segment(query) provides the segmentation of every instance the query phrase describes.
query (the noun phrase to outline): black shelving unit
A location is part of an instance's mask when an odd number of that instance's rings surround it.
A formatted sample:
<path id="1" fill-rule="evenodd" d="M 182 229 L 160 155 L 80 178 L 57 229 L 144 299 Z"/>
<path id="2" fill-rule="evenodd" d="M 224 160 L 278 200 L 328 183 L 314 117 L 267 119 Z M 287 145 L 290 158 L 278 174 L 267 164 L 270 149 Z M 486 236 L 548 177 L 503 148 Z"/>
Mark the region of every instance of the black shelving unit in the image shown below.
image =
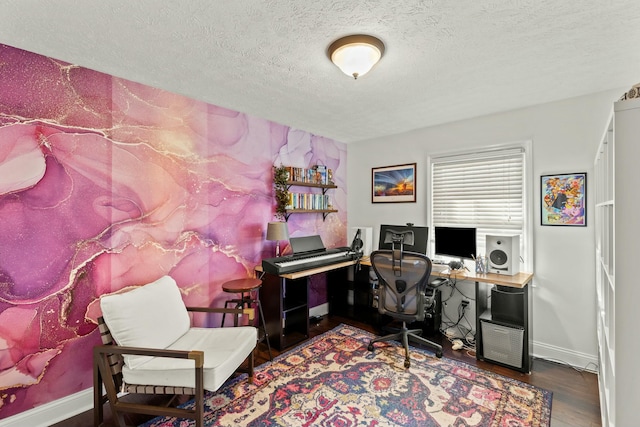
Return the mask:
<path id="1" fill-rule="evenodd" d="M 328 277 L 329 313 L 357 320 L 376 326 L 380 326 L 383 322 L 383 317 L 387 317 L 379 314 L 377 309 L 373 304 L 375 292 L 369 279 L 369 267 L 363 267 L 354 272 L 353 280 L 348 280 L 346 271 L 338 272 L 332 272 Z"/>
<path id="2" fill-rule="evenodd" d="M 288 279 L 267 273 L 262 277 L 263 285 L 260 295 L 260 301 L 264 310 L 265 322 L 271 345 L 280 350 L 284 349 L 309 338 L 308 278 Z"/>

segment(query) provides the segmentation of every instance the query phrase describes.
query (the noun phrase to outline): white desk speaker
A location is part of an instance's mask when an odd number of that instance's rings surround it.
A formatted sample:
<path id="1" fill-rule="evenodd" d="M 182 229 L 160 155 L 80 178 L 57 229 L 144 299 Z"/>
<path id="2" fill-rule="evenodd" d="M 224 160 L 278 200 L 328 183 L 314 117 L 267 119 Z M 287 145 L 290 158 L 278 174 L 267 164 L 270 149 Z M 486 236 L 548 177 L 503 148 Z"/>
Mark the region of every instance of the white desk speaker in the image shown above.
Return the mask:
<path id="1" fill-rule="evenodd" d="M 488 272 L 497 274 L 514 275 L 519 273 L 520 259 L 520 244 L 518 235 L 508 236 L 498 236 L 486 235 L 486 254 L 488 261 Z"/>
<path id="2" fill-rule="evenodd" d="M 362 242 L 362 256 L 369 256 L 372 251 L 372 241 L 373 231 L 372 227 L 361 227 L 353 226 L 355 227 L 350 227 L 347 242 L 350 245 L 359 228 L 361 231 L 360 238 Z"/>

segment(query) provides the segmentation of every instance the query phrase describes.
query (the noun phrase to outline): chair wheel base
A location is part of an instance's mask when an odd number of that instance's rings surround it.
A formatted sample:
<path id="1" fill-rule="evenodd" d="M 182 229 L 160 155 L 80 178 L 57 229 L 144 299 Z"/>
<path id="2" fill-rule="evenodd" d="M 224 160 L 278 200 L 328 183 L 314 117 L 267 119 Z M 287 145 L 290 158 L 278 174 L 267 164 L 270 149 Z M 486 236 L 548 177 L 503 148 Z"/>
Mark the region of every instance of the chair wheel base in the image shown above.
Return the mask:
<path id="1" fill-rule="evenodd" d="M 438 358 L 442 358 L 443 354 L 443 352 L 441 351 L 437 351 L 436 353 L 436 357 Z"/>
<path id="2" fill-rule="evenodd" d="M 409 367 L 410 369 L 410 360 L 406 359 L 404 362 L 404 367 L 408 369 Z"/>
<path id="3" fill-rule="evenodd" d="M 371 351 L 371 353 L 374 349 L 374 347 L 372 343 L 371 342 L 368 346 L 368 351 Z"/>

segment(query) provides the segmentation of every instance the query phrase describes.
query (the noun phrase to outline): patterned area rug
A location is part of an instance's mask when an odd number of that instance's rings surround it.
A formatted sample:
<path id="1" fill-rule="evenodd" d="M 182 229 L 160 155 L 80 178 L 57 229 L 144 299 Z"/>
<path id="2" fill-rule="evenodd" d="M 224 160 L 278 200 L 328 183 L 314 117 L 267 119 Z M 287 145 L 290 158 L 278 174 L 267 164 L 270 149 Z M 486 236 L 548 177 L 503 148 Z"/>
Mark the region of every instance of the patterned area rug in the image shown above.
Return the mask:
<path id="1" fill-rule="evenodd" d="M 277 357 L 273 362 L 263 364 L 256 369 L 254 384 L 249 384 L 244 374 L 231 380 L 215 393 L 205 395 L 205 426 L 322 426 L 326 427 L 437 426 L 549 426 L 552 396 L 551 392 L 449 359 L 436 359 L 432 352 L 411 348 L 411 369 L 403 368 L 404 350 L 395 342 L 376 344 L 375 352 L 369 352 L 366 347 L 373 335 L 357 328 L 341 325 Z M 144 427 L 181 427 L 190 425 L 185 419 L 157 418 L 146 423 Z"/>

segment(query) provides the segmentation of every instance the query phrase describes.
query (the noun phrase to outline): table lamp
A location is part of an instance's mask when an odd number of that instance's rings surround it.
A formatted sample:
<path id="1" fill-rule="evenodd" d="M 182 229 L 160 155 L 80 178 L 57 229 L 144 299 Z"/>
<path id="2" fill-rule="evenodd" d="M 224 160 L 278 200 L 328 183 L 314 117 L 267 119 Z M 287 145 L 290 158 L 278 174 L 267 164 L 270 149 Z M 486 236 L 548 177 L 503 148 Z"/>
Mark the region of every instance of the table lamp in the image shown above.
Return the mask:
<path id="1" fill-rule="evenodd" d="M 288 240 L 288 231 L 286 222 L 269 222 L 267 228 L 266 239 L 270 241 L 276 241 L 276 245 L 275 254 L 276 257 L 280 256 L 280 251 L 279 240 Z"/>

